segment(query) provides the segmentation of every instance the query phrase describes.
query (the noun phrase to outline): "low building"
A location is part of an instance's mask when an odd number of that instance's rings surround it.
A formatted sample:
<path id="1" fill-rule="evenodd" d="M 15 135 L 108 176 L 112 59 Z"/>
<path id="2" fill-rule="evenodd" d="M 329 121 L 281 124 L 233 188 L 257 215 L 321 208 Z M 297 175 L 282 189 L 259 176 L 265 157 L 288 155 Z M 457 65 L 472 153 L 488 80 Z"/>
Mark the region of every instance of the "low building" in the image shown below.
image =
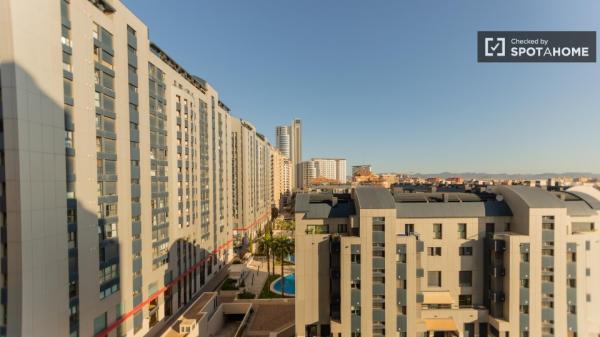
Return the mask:
<path id="1" fill-rule="evenodd" d="M 583 186 L 560 192 L 551 192 L 527 186 L 500 186 L 481 193 L 449 192 L 401 193 L 393 194 L 387 189 L 376 187 L 358 187 L 350 193 L 301 193 L 296 196 L 296 336 L 558 336 L 597 336 L 600 332 L 600 271 L 596 262 L 600 256 L 600 233 L 597 229 L 600 218 L 600 191 Z"/>

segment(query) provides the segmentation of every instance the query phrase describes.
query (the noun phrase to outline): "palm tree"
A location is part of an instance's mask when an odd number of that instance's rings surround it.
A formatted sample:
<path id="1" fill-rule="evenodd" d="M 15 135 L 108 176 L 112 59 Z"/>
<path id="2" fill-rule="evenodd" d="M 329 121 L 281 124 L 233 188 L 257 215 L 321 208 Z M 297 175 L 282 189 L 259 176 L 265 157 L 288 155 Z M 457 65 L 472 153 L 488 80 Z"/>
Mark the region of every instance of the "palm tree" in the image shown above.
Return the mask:
<path id="1" fill-rule="evenodd" d="M 288 237 L 280 236 L 275 239 L 274 251 L 274 255 L 277 254 L 281 257 L 281 296 L 284 297 L 285 282 L 284 273 L 284 258 L 294 252 L 294 241 Z"/>
<path id="2" fill-rule="evenodd" d="M 267 271 L 269 277 L 270 275 L 270 253 L 273 249 L 274 240 L 273 236 L 269 233 L 268 232 L 263 236 L 259 238 L 258 237 L 260 247 L 263 252 L 265 252 L 267 259 Z"/>

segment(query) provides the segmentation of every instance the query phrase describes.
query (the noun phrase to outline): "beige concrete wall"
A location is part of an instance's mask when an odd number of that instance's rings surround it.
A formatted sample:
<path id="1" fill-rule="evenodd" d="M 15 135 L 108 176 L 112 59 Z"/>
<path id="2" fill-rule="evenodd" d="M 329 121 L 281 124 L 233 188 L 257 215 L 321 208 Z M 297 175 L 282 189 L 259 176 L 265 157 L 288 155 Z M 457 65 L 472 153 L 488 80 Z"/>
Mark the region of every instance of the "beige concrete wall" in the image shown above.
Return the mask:
<path id="1" fill-rule="evenodd" d="M 61 18 L 59 3 L 26 0 L 12 1 L 0 2 L 0 69 L 2 80 L 5 180 L 7 233 L 7 285 L 8 290 L 7 309 L 7 336 L 27 336 L 68 335 L 67 276 L 66 178 L 65 169 L 64 124 L 60 34 Z"/>

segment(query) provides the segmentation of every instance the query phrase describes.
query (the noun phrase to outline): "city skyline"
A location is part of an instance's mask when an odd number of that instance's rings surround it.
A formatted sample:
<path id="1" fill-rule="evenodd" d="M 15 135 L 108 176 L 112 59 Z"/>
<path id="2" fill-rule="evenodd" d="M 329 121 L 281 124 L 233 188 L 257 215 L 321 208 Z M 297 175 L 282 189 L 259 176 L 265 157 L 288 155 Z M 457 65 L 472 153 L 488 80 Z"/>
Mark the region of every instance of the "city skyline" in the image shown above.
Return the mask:
<path id="1" fill-rule="evenodd" d="M 596 30 L 600 27 L 593 15 L 600 5 L 589 1 L 564 6 L 558 1 L 518 3 L 519 13 L 512 10 L 515 6 L 469 2 L 438 4 L 434 7 L 422 4 L 383 3 L 376 7 L 354 1 L 340 5 L 310 1 L 299 3 L 262 2 L 258 4 L 237 1 L 203 4 L 182 0 L 166 7 L 144 1 L 127 0 L 126 4 L 151 27 L 150 37 L 192 71 L 216 79 L 215 87 L 227 94 L 226 101 L 244 118 L 253 120 L 260 130 L 270 130 L 294 118 L 302 118 L 305 132 L 304 157 L 344 156 L 350 165 L 369 162 L 380 171 L 416 172 L 465 171 L 521 173 L 583 171 L 600 172 L 600 158 L 588 156 L 600 142 L 600 138 L 593 128 L 600 120 L 595 92 L 600 88 L 598 64 L 476 64 L 476 31 L 481 30 Z M 361 135 L 357 137 L 326 137 L 332 131 Z M 191 45 L 180 41 L 202 36 L 202 43 Z M 222 13 L 227 13 L 227 25 L 221 25 Z M 554 161 L 559 153 L 565 160 Z"/>

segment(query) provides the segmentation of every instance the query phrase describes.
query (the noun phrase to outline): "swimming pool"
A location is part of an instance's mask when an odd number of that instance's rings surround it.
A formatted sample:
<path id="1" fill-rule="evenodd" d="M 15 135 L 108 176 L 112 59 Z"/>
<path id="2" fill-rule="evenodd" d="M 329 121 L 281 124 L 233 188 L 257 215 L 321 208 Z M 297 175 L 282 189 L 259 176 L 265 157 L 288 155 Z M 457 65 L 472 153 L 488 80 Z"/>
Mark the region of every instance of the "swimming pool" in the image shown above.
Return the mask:
<path id="1" fill-rule="evenodd" d="M 294 295 L 295 297 L 295 274 L 293 273 L 284 276 L 285 280 L 284 285 L 284 295 L 293 297 Z M 281 288 L 282 286 L 281 277 L 277 279 L 271 284 L 271 289 L 274 293 L 281 294 Z"/>

